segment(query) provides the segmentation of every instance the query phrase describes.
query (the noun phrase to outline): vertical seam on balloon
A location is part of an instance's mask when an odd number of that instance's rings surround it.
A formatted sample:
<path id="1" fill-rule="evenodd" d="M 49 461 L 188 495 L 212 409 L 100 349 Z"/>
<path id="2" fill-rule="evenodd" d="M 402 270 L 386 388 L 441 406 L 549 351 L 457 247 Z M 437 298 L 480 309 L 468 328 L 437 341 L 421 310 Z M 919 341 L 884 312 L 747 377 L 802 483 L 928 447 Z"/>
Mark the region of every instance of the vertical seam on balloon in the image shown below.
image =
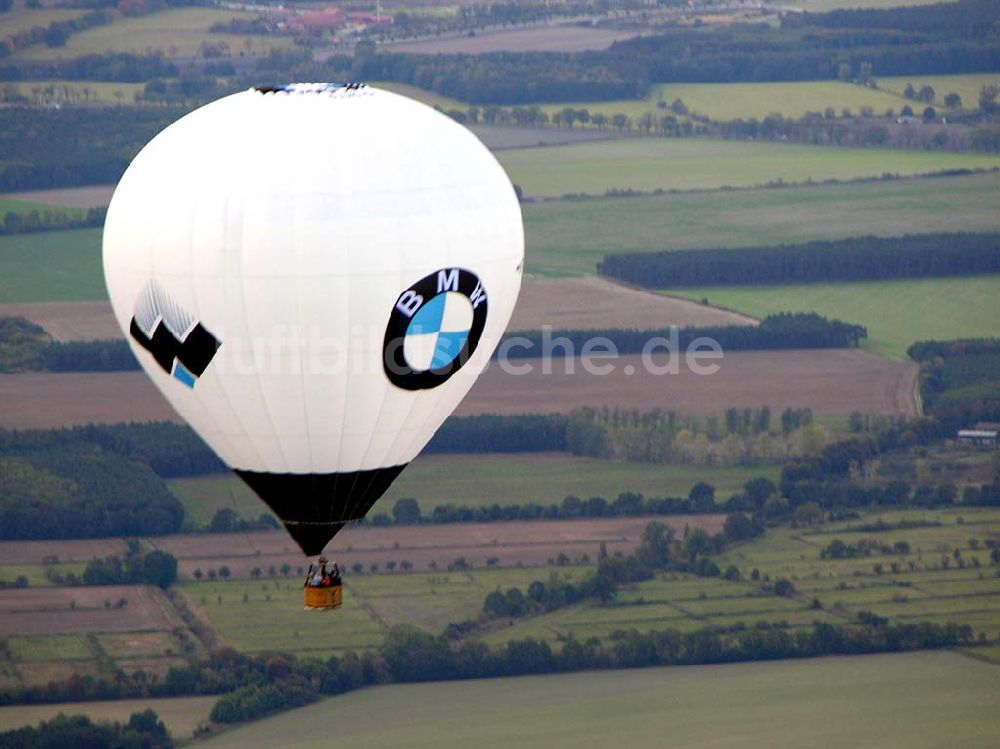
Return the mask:
<path id="1" fill-rule="evenodd" d="M 341 409 L 343 417 L 341 421 L 340 437 L 336 457 L 337 464 L 334 473 L 339 473 L 342 468 L 341 461 L 346 430 L 346 421 L 349 389 L 351 377 L 351 358 L 349 354 L 350 350 L 352 305 L 352 293 L 351 284 L 347 282 L 347 297 L 346 326 L 345 333 L 347 337 L 345 348 L 348 352 L 345 362 L 345 372 L 341 403 Z M 348 250 L 342 253 L 345 267 L 344 279 L 351 279 L 352 255 Z M 340 520 L 344 522 L 349 495 L 341 505 Z M 337 498 L 335 493 L 333 499 Z"/>
<path id="2" fill-rule="evenodd" d="M 286 470 L 283 472 L 288 473 L 290 468 L 288 458 L 281 439 L 277 432 L 272 414 L 262 386 L 258 371 L 255 381 L 260 398 L 264 413 L 267 418 L 271 433 L 275 435 L 275 441 L 278 447 L 278 451 L 284 460 Z M 245 283 L 247 274 L 244 272 L 239 275 L 239 284 L 243 314 L 243 325 L 247 340 L 250 340 L 249 319 L 249 309 L 247 305 L 247 295 Z M 241 267 L 242 263 L 243 246 L 241 242 Z"/>
<path id="3" fill-rule="evenodd" d="M 306 385 L 306 379 L 302 354 L 302 340 L 301 336 L 296 347 L 299 359 L 299 370 L 300 388 L 302 396 L 302 405 L 303 425 L 306 437 L 306 443 L 309 459 L 309 471 L 313 472 L 315 464 L 309 421 L 309 410 L 307 402 L 308 391 Z M 296 313 L 297 323 L 300 327 L 303 319 L 302 312 L 302 276 L 300 270 L 303 266 L 300 256 L 300 249 L 296 237 L 296 228 L 297 214 L 293 207 L 291 211 L 292 218 L 291 223 L 291 240 L 294 256 L 294 266 L 297 270 L 295 278 L 296 288 Z"/>
<path id="4" fill-rule="evenodd" d="M 246 442 L 257 456 L 259 470 L 266 470 L 266 462 L 262 453 L 251 436 L 232 398 L 225 378 L 219 378 L 220 387 L 231 410 L 234 421 L 244 432 L 246 436 Z M 223 287 L 227 292 L 230 285 L 226 282 L 229 266 L 229 254 L 228 249 L 232 244 L 229 237 L 230 229 L 231 198 L 227 196 L 225 200 L 225 234 L 224 239 L 227 250 L 225 254 L 225 266 L 223 270 Z M 243 265 L 242 259 L 243 217 L 241 209 L 239 222 L 240 231 L 239 253 L 236 254 L 241 270 Z M 241 273 L 234 273 L 234 278 L 240 277 Z M 254 467 L 248 464 L 247 469 L 251 469 Z"/>

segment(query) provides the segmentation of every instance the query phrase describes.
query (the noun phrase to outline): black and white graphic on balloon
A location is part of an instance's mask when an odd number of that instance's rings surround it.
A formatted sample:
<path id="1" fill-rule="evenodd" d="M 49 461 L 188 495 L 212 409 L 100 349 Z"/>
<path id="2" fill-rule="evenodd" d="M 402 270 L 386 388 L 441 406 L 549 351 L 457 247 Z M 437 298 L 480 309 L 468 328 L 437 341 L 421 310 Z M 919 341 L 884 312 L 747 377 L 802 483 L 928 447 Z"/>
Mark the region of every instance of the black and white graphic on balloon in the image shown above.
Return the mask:
<path id="1" fill-rule="evenodd" d="M 162 369 L 187 387 L 192 388 L 211 362 L 222 343 L 186 310 L 174 301 L 166 291 L 154 280 L 149 280 L 145 285 L 136 300 L 130 326 L 130 334 L 143 348 L 149 351 Z"/>
<path id="2" fill-rule="evenodd" d="M 394 385 L 409 390 L 429 389 L 444 383 L 467 362 L 478 346 L 485 324 L 488 311 L 487 293 L 478 276 L 470 270 L 458 268 L 444 268 L 425 276 L 400 294 L 391 312 L 384 339 L 383 360 L 385 374 Z"/>

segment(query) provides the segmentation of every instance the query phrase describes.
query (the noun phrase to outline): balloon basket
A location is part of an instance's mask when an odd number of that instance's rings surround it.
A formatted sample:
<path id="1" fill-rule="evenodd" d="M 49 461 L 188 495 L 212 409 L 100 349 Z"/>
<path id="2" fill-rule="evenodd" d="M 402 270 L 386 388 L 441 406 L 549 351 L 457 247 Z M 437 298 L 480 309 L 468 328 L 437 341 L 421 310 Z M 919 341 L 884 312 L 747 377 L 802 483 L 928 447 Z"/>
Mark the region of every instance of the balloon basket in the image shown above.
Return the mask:
<path id="1" fill-rule="evenodd" d="M 339 586 L 321 587 L 305 586 L 304 605 L 305 610 L 312 610 L 316 611 L 337 609 L 343 605 L 343 587 Z"/>

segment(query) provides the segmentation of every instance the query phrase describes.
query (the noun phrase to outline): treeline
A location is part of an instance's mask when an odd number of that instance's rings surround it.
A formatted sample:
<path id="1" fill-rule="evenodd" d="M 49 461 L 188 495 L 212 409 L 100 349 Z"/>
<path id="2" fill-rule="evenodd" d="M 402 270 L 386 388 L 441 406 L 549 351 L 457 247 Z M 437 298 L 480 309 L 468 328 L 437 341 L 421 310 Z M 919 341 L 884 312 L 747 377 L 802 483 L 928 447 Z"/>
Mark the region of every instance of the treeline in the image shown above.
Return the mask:
<path id="1" fill-rule="evenodd" d="M 174 745 L 164 724 L 151 708 L 139 713 L 133 713 L 126 724 L 95 722 L 85 715 L 59 715 L 47 721 L 42 721 L 36 726 L 19 728 L 0 733 L 0 749 L 173 749 Z"/>
<path id="2" fill-rule="evenodd" d="M 139 370 L 139 364 L 125 339 L 62 342 L 53 340 L 41 327 L 22 317 L 0 317 L 0 372 L 44 371 L 63 372 L 106 371 L 122 371 Z"/>
<path id="3" fill-rule="evenodd" d="M 1000 272 L 1000 233 L 966 233 L 962 232 L 882 237 L 868 236 L 839 240 L 826 240 L 759 248 L 685 250 L 607 255 L 596 267 L 600 274 L 649 288 L 667 288 L 714 285 L 746 285 L 871 280 L 978 274 Z"/>
<path id="4" fill-rule="evenodd" d="M 249 656 L 227 649 L 217 651 L 208 659 L 173 668 L 159 681 L 141 672 L 117 674 L 114 680 L 77 675 L 65 682 L 36 687 L 20 687 L 0 693 L 0 704 L 24 704 L 137 697 L 224 694 L 213 710 L 212 719 L 221 722 L 239 722 L 373 684 L 421 682 L 654 666 L 690 665 L 945 648 L 972 643 L 972 629 L 968 625 L 921 622 L 896 624 L 862 611 L 856 623 L 832 624 L 815 622 L 811 629 L 791 630 L 783 626 L 737 624 L 726 628 L 681 632 L 671 629 L 641 633 L 634 629 L 617 630 L 604 642 L 593 638 L 583 643 L 571 638 L 556 651 L 547 643 L 531 639 L 513 640 L 494 648 L 480 641 L 466 641 L 454 648 L 445 635 L 435 635 L 406 624 L 390 627 L 378 652 L 358 654 L 353 651 L 323 661 L 277 653 Z"/>
<path id="5" fill-rule="evenodd" d="M 678 355 L 699 339 L 711 339 L 724 350 L 777 350 L 807 348 L 841 348 L 856 347 L 867 334 L 866 327 L 827 318 L 814 313 L 797 313 L 783 312 L 768 316 L 757 325 L 696 326 L 655 330 L 611 329 L 521 331 L 506 334 L 495 353 L 496 358 L 523 359 L 545 356 L 570 358 L 597 345 L 596 340 L 602 338 L 610 342 L 617 354 L 666 353 L 671 347 Z M 606 352 L 606 344 L 602 340 L 600 349 L 592 352 L 598 356 Z"/>
<path id="6" fill-rule="evenodd" d="M 824 13 L 789 13 L 782 16 L 782 25 L 786 27 L 813 27 L 833 29 L 848 29 L 860 34 L 873 29 L 892 29 L 930 35 L 946 35 L 957 38 L 996 38 L 999 33 L 996 28 L 997 14 L 996 4 L 991 0 L 964 0 L 959 3 L 939 3 L 922 6 L 878 9 L 850 9 L 834 10 Z"/>
<path id="7" fill-rule="evenodd" d="M 911 345 L 906 353 L 920 363 L 920 388 L 925 411 L 951 430 L 973 427 L 979 421 L 1000 421 L 1000 338 L 950 340 L 946 341 L 922 341 Z"/>
<path id="8" fill-rule="evenodd" d="M 4 110 L 4 126 L 0 131 L 0 160 L 5 164 L 0 173 L 0 192 L 116 182 L 140 148 L 157 133 L 184 114 L 186 110 L 117 107 L 44 109 L 20 107 L 9 107 Z"/>
<path id="9" fill-rule="evenodd" d="M 103 558 L 92 559 L 86 566 L 81 577 L 75 584 L 89 585 L 154 585 L 165 589 L 177 580 L 177 559 L 167 552 L 156 549 L 143 553 L 135 546 L 123 558 L 113 555 Z M 63 584 L 74 584 L 74 582 L 68 581 Z"/>
<path id="10" fill-rule="evenodd" d="M 204 442 L 189 427 L 169 422 L 151 422 L 105 425 L 90 425 L 48 430 L 0 430 L 0 457 L 26 457 L 81 445 L 149 467 L 159 476 L 165 478 L 211 474 L 227 471 L 226 467 Z"/>
<path id="11" fill-rule="evenodd" d="M 107 207 L 92 207 L 84 213 L 75 213 L 62 210 L 41 210 L 33 209 L 25 212 L 9 211 L 4 214 L 3 222 L 0 226 L 0 235 L 38 232 L 42 231 L 65 230 L 84 228 L 103 227 L 107 211 Z"/>
<path id="12" fill-rule="evenodd" d="M 0 64 L 0 79 L 13 82 L 40 80 L 103 81 L 125 83 L 141 83 L 157 77 L 176 77 L 179 73 L 178 68 L 161 54 L 144 55 L 120 52 L 85 55 L 65 60 L 39 61 Z"/>
<path id="13" fill-rule="evenodd" d="M 553 574 L 547 582 L 535 580 L 523 591 L 517 586 L 502 592 L 499 588 L 486 595 L 482 611 L 486 618 L 516 618 L 549 612 L 588 598 L 596 598 L 606 606 L 614 601 L 618 586 L 652 579 L 658 572 L 669 571 L 715 577 L 721 574 L 720 567 L 709 557 L 723 552 L 730 544 L 750 539 L 762 533 L 764 528 L 740 512 L 728 516 L 722 532 L 712 535 L 701 529 L 686 529 L 682 539 L 678 539 L 673 528 L 652 522 L 644 529 L 638 546 L 633 553 L 626 555 L 619 552 L 611 556 L 602 543 L 595 571 L 577 583 L 572 583 Z M 725 571 L 727 579 L 738 580 L 741 574 L 734 565 Z M 469 631 L 467 624 L 453 626 L 448 630 Z"/>

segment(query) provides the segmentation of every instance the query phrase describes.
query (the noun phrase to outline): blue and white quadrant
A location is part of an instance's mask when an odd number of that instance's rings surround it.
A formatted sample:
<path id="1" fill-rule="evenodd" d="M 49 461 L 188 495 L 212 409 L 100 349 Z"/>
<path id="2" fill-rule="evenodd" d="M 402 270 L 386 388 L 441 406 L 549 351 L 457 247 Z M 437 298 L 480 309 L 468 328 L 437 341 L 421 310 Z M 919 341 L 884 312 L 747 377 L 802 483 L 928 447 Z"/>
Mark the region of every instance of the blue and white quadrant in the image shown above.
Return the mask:
<path id="1" fill-rule="evenodd" d="M 450 364 L 461 352 L 469 335 L 473 320 L 473 309 L 468 297 L 463 294 L 449 291 L 435 296 L 423 305 L 410 321 L 405 335 L 403 352 L 407 365 L 414 371 L 438 370 Z"/>

